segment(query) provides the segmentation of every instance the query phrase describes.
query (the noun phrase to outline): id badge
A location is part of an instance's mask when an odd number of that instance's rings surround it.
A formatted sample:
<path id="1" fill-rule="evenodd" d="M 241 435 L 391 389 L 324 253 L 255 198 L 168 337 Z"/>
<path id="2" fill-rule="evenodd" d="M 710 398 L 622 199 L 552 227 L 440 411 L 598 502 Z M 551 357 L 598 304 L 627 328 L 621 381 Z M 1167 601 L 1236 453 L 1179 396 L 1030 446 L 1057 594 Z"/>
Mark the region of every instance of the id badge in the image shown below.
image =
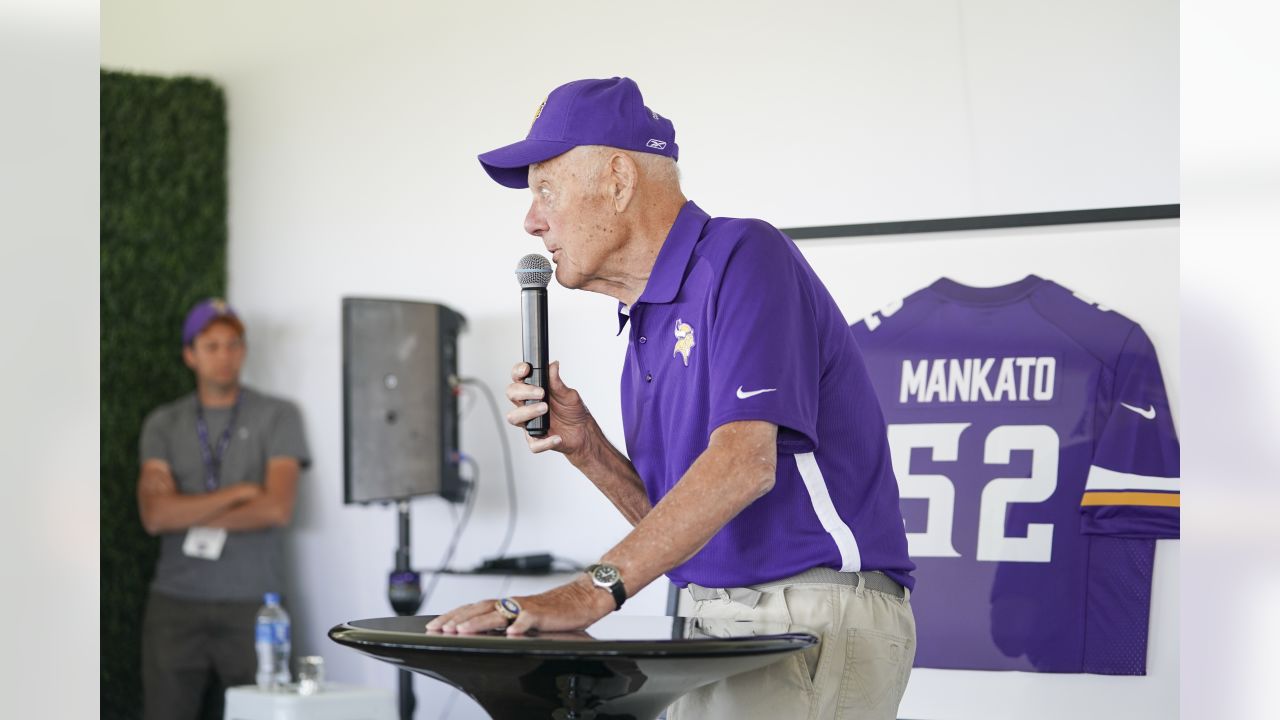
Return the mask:
<path id="1" fill-rule="evenodd" d="M 215 561 L 220 558 L 227 536 L 227 530 L 222 528 L 193 527 L 188 530 L 183 545 L 184 554 L 191 557 Z"/>

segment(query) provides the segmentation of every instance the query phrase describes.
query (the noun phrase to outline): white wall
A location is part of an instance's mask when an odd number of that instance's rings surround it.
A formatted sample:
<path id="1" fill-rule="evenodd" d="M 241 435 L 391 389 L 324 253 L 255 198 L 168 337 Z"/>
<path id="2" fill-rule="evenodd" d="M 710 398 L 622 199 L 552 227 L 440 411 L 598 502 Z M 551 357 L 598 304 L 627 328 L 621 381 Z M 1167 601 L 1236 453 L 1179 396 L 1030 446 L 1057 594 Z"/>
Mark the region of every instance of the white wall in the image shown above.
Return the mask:
<path id="1" fill-rule="evenodd" d="M 638 79 L 650 106 L 675 120 L 687 195 L 714 214 L 759 216 L 785 227 L 1177 202 L 1177 4 L 1173 2 L 986 2 L 676 3 L 530 3 L 374 4 L 233 1 L 217 3 L 115 0 L 102 8 L 102 61 L 106 68 L 213 77 L 227 90 L 230 133 L 229 297 L 246 316 L 251 346 L 248 381 L 301 402 L 316 461 L 300 497 L 293 544 L 298 650 L 324 652 L 331 676 L 349 682 L 391 685 L 389 669 L 329 644 L 323 632 L 339 621 L 388 613 L 383 591 L 394 539 L 393 511 L 341 506 L 340 298 L 347 294 L 439 300 L 465 313 L 471 324 L 461 349 L 462 371 L 500 388 L 518 354 L 518 308 L 511 270 L 518 256 L 541 248 L 519 228 L 528 196 L 498 187 L 478 168 L 474 154 L 520 138 L 546 92 L 567 79 L 625 74 Z M 550 551 L 581 560 L 595 559 L 628 528 L 562 459 L 516 453 L 521 516 L 513 551 Z M 612 333 L 614 303 L 606 297 L 552 290 L 551 346 L 611 437 L 621 439 L 616 376 L 624 346 Z M 873 241 L 805 244 L 826 278 L 837 267 L 842 287 L 867 287 L 867 293 L 840 297 L 850 317 L 937 276 L 932 268 L 882 267 Z M 455 562 L 463 567 L 495 552 L 504 527 L 505 507 L 495 429 L 479 401 L 464 420 L 464 444 L 483 468 L 481 499 Z M 448 511 L 438 500 L 415 502 L 415 564 L 432 565 L 452 527 Z M 424 612 L 500 592 L 496 581 L 446 578 Z M 666 583 L 657 583 L 625 608 L 644 615 L 663 612 Z M 448 694 L 437 683 L 417 682 L 425 706 L 438 706 Z M 464 698 L 451 717 L 473 716 L 478 709 Z M 1176 668 L 1160 687 L 1176 698 Z M 1167 227 L 1160 252 L 1175 254 Z M 919 706 L 915 680 L 905 709 Z M 1039 272 L 1070 285 L 1070 279 L 1048 268 Z M 940 696 L 928 712 L 956 704 Z M 1166 364 L 1175 352 L 1157 338 Z"/>

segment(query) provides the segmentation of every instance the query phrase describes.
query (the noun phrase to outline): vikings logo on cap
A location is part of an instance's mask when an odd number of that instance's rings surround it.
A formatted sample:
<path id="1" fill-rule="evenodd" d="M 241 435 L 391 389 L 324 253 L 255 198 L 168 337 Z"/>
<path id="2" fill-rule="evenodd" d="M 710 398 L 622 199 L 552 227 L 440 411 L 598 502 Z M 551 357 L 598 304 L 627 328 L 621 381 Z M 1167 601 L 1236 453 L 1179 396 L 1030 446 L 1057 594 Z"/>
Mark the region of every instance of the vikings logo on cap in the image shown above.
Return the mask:
<path id="1" fill-rule="evenodd" d="M 225 300 L 221 298 L 214 298 L 210 300 L 210 305 L 217 315 L 225 315 L 229 313 L 229 307 Z"/>
<path id="2" fill-rule="evenodd" d="M 689 362 L 689 355 L 695 344 L 694 337 L 694 330 L 690 325 L 678 319 L 675 324 L 674 334 L 677 339 L 674 349 L 673 357 L 678 354 L 682 357 L 685 366 L 687 367 Z"/>
<path id="3" fill-rule="evenodd" d="M 536 110 L 531 123 L 531 130 L 533 125 L 537 121 L 546 105 L 547 100 L 545 98 L 541 103 Z"/>

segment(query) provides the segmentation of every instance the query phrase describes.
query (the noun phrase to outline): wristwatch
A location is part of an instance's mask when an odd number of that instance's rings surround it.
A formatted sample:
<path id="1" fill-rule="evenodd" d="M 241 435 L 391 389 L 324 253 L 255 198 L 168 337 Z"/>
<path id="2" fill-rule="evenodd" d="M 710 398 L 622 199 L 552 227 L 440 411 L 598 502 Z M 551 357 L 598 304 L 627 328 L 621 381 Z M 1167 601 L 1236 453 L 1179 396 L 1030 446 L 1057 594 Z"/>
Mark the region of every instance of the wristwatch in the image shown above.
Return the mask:
<path id="1" fill-rule="evenodd" d="M 608 564 L 601 563 L 588 566 L 585 571 L 595 586 L 610 591 L 616 604 L 615 609 L 620 609 L 627 597 L 626 591 L 618 568 Z"/>

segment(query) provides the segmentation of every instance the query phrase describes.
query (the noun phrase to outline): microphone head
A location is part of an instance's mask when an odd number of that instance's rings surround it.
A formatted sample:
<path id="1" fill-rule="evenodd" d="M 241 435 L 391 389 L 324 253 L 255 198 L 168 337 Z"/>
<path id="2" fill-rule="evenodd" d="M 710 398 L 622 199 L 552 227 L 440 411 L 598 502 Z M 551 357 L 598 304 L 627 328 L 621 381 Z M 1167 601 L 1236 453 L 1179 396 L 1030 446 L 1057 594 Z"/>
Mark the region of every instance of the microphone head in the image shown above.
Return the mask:
<path id="1" fill-rule="evenodd" d="M 528 254 L 520 259 L 515 270 L 516 277 L 522 289 L 531 288 L 547 288 L 553 273 L 551 264 L 544 256 L 537 254 Z"/>

